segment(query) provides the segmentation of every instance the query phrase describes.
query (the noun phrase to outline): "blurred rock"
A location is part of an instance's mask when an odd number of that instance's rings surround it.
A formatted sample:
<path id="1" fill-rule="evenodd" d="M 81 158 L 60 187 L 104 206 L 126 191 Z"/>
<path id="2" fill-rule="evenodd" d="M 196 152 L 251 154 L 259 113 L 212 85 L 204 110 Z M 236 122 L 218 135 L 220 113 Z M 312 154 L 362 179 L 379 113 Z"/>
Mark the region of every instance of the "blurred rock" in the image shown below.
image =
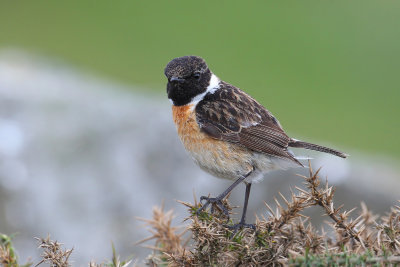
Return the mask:
<path id="1" fill-rule="evenodd" d="M 0 232 L 8 234 L 16 232 L 15 244 L 23 260 L 31 257 L 37 261 L 39 252 L 35 248 L 36 243 L 33 237 L 45 237 L 48 233 L 69 248 L 74 247 L 72 258 L 78 265 L 85 265 L 92 259 L 99 261 L 111 258 L 111 240 L 123 258 L 132 255 L 143 259 L 149 251 L 133 244 L 149 235 L 136 217 L 150 218 L 153 205 L 159 205 L 164 201 L 166 209 L 174 209 L 178 215 L 175 224 L 181 224 L 186 214 L 186 209 L 174 200 L 193 201 L 193 190 L 197 196 L 210 194 L 215 196 L 228 186 L 230 182 L 214 178 L 200 170 L 187 156 L 178 138 L 172 121 L 169 102 L 164 95 L 147 94 L 143 89 L 127 87 L 78 72 L 62 64 L 18 51 L 2 50 L 0 54 Z M 329 155 L 296 151 L 314 157 L 313 167 L 325 166 L 323 174 L 329 176 L 337 187 L 336 202 L 349 209 L 359 204 L 362 199 L 376 212 L 383 213 L 400 198 L 400 179 L 398 161 L 382 158 L 371 158 L 356 152 L 348 151 L 352 156 L 346 160 L 335 158 Z M 295 173 L 306 173 L 306 169 L 297 169 L 269 173 L 264 181 L 255 185 L 250 199 L 249 214 L 265 214 L 264 200 L 271 204 L 278 191 L 288 194 L 290 187 L 301 186 L 302 180 Z M 242 205 L 244 190 L 242 185 L 233 192 L 231 200 L 235 205 Z M 321 220 L 321 211 L 315 209 L 315 221 Z"/>

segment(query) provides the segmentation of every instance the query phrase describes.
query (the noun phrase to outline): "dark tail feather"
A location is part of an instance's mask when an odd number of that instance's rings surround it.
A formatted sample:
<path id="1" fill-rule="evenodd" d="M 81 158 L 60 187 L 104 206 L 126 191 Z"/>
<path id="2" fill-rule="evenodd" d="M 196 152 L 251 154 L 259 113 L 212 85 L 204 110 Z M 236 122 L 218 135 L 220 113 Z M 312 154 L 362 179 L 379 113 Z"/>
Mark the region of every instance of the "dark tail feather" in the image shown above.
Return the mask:
<path id="1" fill-rule="evenodd" d="M 333 149 L 318 145 L 301 141 L 300 141 L 293 139 L 289 142 L 288 146 L 290 147 L 303 148 L 318 151 L 332 154 L 339 157 L 346 158 L 348 155 L 339 151 Z"/>

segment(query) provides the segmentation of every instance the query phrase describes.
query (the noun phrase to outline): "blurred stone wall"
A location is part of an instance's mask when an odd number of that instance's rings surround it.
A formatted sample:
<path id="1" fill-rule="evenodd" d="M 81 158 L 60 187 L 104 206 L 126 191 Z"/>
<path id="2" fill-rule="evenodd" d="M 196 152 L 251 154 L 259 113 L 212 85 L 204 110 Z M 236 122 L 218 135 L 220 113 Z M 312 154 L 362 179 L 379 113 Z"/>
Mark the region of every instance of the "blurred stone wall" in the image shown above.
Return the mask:
<path id="1" fill-rule="evenodd" d="M 29 257 L 37 261 L 39 252 L 33 237 L 44 237 L 49 234 L 69 248 L 74 247 L 72 259 L 78 266 L 84 266 L 92 259 L 99 261 L 111 258 L 111 240 L 123 258 L 132 255 L 143 261 L 148 251 L 134 243 L 149 235 L 137 217 L 150 218 L 153 206 L 164 202 L 166 209 L 173 209 L 177 212 L 176 225 L 182 224 L 187 210 L 175 200 L 193 201 L 193 191 L 198 195 L 216 195 L 229 186 L 230 182 L 214 178 L 200 170 L 187 156 L 178 138 L 172 121 L 170 104 L 165 95 L 158 95 L 139 88 L 131 88 L 86 74 L 58 62 L 18 51 L 5 50 L 0 52 L 0 232 L 8 234 L 17 233 L 14 243 L 23 261 Z M 400 179 L 398 161 L 380 157 L 367 156 L 348 149 L 351 157 L 346 160 L 301 150 L 295 153 L 316 157 L 312 162 L 314 169 L 323 166 L 322 174 L 329 176 L 330 182 L 337 186 L 336 201 L 349 209 L 359 204 L 362 199 L 376 212 L 383 213 L 400 198 Z M 267 216 L 264 201 L 272 204 L 278 190 L 287 195 L 294 186 L 301 186 L 302 180 L 296 174 L 308 171 L 300 168 L 270 173 L 264 181 L 253 186 L 249 209 L 249 221 L 254 219 L 254 214 Z M 240 186 L 232 194 L 231 203 L 242 206 L 244 186 Z M 321 217 L 321 210 L 314 209 L 305 214 L 314 216 L 312 221 L 318 223 L 327 217 Z"/>

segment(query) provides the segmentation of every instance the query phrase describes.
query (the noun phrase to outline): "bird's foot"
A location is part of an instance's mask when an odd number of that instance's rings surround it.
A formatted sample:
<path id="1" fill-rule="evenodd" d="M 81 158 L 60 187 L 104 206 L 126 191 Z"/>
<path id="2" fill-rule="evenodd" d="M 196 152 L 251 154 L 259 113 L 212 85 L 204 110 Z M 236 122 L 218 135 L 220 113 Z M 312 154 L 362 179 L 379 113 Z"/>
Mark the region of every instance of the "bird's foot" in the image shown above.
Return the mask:
<path id="1" fill-rule="evenodd" d="M 232 233 L 232 238 L 237 233 L 239 229 L 248 228 L 250 228 L 254 230 L 255 232 L 256 228 L 255 224 L 248 224 L 244 222 L 246 221 L 240 221 L 240 222 L 234 225 L 227 225 L 227 228 L 231 229 L 229 230 L 233 230 Z"/>
<path id="2" fill-rule="evenodd" d="M 200 203 L 204 202 L 202 201 L 206 201 L 203 205 L 202 203 L 202 207 L 197 210 L 196 213 L 197 216 L 202 212 L 206 210 L 206 209 L 211 203 L 211 213 L 214 213 L 216 206 L 229 220 L 229 212 L 228 208 L 226 208 L 223 202 L 223 196 L 222 198 L 220 197 L 213 198 L 204 196 L 201 196 L 200 199 Z"/>

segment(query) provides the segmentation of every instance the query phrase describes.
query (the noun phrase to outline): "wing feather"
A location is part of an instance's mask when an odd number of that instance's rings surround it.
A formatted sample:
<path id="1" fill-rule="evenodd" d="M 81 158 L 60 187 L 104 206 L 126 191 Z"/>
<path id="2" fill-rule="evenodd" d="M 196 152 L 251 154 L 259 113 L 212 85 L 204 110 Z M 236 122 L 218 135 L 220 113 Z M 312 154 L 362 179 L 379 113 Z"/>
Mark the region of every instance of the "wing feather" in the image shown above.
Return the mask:
<path id="1" fill-rule="evenodd" d="M 219 89 L 212 94 L 207 94 L 202 101 L 199 102 L 196 107 L 196 119 L 200 126 L 201 130 L 216 139 L 234 143 L 255 151 L 291 160 L 301 165 L 287 150 L 290 139 L 286 134 L 279 123 L 272 114 L 255 100 L 239 89 L 229 84 L 222 82 Z"/>

